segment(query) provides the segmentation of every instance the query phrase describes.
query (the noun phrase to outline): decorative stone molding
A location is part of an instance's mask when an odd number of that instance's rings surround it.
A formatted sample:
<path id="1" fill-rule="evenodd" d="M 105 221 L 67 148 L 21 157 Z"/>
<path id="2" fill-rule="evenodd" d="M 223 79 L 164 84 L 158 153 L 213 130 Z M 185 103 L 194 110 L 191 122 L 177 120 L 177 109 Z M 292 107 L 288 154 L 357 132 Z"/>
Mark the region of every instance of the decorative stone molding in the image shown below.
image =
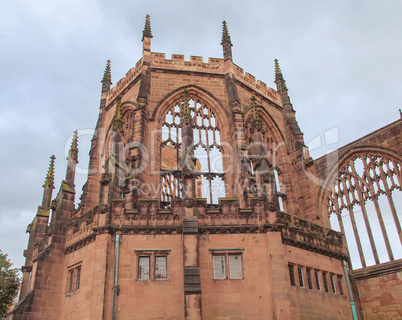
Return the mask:
<path id="1" fill-rule="evenodd" d="M 69 254 L 95 241 L 96 235 L 94 234 L 92 234 L 80 240 L 73 244 L 69 246 L 64 250 L 65 254 Z"/>
<path id="2" fill-rule="evenodd" d="M 98 206 L 98 209 L 101 214 L 103 214 L 107 212 L 108 210 L 108 205 L 106 204 L 102 204 Z"/>
<path id="3" fill-rule="evenodd" d="M 269 202 L 268 204 L 267 202 L 267 207 L 269 211 L 274 212 L 278 210 L 279 208 L 277 203 L 273 202 Z"/>
<path id="4" fill-rule="evenodd" d="M 303 229 L 309 229 L 310 227 L 309 223 L 306 220 L 296 217 L 293 218 L 295 226 Z"/>
<path id="5" fill-rule="evenodd" d="M 31 272 L 32 270 L 32 266 L 22 266 L 21 269 L 22 272 Z"/>
<path id="6" fill-rule="evenodd" d="M 235 215 L 239 213 L 239 199 L 237 198 L 219 198 L 219 205 L 220 209 L 223 214 L 230 214 Z"/>
<path id="7" fill-rule="evenodd" d="M 103 185 L 107 184 L 111 181 L 112 175 L 108 173 L 104 173 L 101 175 L 101 179 L 100 181 Z"/>
<path id="8" fill-rule="evenodd" d="M 92 223 L 93 221 L 93 211 L 92 210 L 88 211 L 84 216 L 85 216 L 86 223 L 87 225 Z"/>
<path id="9" fill-rule="evenodd" d="M 188 198 L 184 199 L 184 206 L 187 208 L 192 208 L 196 206 L 196 200 L 193 198 Z"/>
<path id="10" fill-rule="evenodd" d="M 50 207 L 52 210 L 56 210 L 59 202 L 57 198 L 53 200 L 52 199 Z"/>
<path id="11" fill-rule="evenodd" d="M 276 214 L 276 223 L 278 223 L 282 224 L 287 225 L 291 223 L 291 215 L 281 211 L 278 211 Z"/>

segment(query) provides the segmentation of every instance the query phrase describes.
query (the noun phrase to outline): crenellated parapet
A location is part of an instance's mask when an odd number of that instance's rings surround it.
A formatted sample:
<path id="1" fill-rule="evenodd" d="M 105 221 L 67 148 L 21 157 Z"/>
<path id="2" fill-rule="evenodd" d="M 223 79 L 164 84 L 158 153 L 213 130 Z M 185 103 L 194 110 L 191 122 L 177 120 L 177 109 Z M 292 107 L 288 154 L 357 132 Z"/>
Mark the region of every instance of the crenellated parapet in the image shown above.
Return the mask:
<path id="1" fill-rule="evenodd" d="M 219 58 L 208 58 L 208 63 L 204 63 L 203 57 L 197 56 L 190 56 L 190 61 L 185 61 L 184 55 L 172 54 L 171 59 L 166 59 L 165 53 L 160 53 L 152 52 L 151 55 L 151 67 L 167 69 L 172 70 L 176 70 L 201 72 L 216 73 L 220 74 L 224 73 L 224 60 Z"/>
<path id="2" fill-rule="evenodd" d="M 263 81 L 257 80 L 254 76 L 249 73 L 244 71 L 243 69 L 236 65 L 234 70 L 235 70 L 234 74 L 236 79 L 237 80 L 243 83 L 249 87 L 256 92 L 264 96 L 269 98 L 270 100 L 279 105 L 281 105 L 281 102 L 279 93 L 272 88 L 267 86 Z"/>
<path id="3" fill-rule="evenodd" d="M 120 79 L 116 85 L 108 92 L 107 97 L 106 104 L 107 106 L 113 102 L 117 97 L 120 94 L 127 88 L 128 88 L 133 81 L 134 80 L 141 74 L 142 68 L 142 59 L 141 59 L 136 63 L 135 67 L 131 68 L 122 79 Z"/>

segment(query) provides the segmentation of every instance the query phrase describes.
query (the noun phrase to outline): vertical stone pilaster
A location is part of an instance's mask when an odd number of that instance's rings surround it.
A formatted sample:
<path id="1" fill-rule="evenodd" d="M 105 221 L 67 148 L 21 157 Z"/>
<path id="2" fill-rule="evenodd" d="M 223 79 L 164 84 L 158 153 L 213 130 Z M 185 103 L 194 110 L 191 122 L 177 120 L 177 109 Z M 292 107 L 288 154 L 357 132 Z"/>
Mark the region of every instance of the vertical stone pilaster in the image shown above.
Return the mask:
<path id="1" fill-rule="evenodd" d="M 180 160 L 180 166 L 182 174 L 183 188 L 183 249 L 184 285 L 185 319 L 197 320 L 202 319 L 201 282 L 200 278 L 198 224 L 196 209 L 196 190 L 195 167 L 195 160 L 193 146 L 193 132 L 191 115 L 189 109 L 189 103 L 186 89 L 184 92 L 182 127 L 182 156 Z"/>

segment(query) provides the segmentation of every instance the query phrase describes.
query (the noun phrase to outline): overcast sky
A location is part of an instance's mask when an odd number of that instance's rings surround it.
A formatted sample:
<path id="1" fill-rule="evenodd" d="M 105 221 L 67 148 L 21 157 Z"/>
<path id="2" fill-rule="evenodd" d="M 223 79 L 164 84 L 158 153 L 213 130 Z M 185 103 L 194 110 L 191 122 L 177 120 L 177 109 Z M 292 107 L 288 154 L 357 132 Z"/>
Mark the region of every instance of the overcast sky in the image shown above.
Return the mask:
<path id="1" fill-rule="evenodd" d="M 65 173 L 65 149 L 69 147 L 73 131 L 79 128 L 79 165 L 84 169 L 88 163 L 90 134 L 96 123 L 99 107 L 101 81 L 107 58 L 112 60 L 112 80 L 115 84 L 141 57 L 142 46 L 141 39 L 146 14 L 150 14 L 153 35 L 151 51 L 158 52 L 184 54 L 187 61 L 191 55 L 222 58 L 221 37 L 222 20 L 227 21 L 233 47 L 233 62 L 274 89 L 274 59 L 278 58 L 287 84 L 298 122 L 304 134 L 306 143 L 313 141 L 311 152 L 314 157 L 322 156 L 326 151 L 348 143 L 399 118 L 398 109 L 402 107 L 402 18 L 402 0 L 362 1 L 280 1 L 252 0 L 156 1 L 34 0 L 3 1 L 0 13 L 0 88 L 1 92 L 0 125 L 1 174 L 0 195 L 0 249 L 7 253 L 17 268 L 24 264 L 22 253 L 27 244 L 26 226 L 31 222 L 42 199 L 43 185 L 51 154 L 56 155 L 56 188 L 53 193 L 55 197 Z M 334 128 L 339 131 L 334 140 L 325 142 L 324 133 Z M 83 174 L 77 174 L 77 191 L 79 195 L 85 178 Z"/>

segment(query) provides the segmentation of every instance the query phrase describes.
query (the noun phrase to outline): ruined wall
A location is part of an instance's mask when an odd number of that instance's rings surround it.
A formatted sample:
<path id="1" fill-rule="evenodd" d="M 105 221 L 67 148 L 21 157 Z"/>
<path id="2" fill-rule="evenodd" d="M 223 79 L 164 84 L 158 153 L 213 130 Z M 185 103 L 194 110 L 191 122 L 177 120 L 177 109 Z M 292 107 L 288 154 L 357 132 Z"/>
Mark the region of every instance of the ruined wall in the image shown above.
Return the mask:
<path id="1" fill-rule="evenodd" d="M 362 307 L 364 316 L 366 320 L 383 319 L 402 319 L 402 313 L 401 307 L 402 303 L 402 260 L 398 260 L 392 262 L 384 263 L 380 265 L 369 267 L 358 270 L 352 271 L 352 275 L 355 279 L 359 292 L 361 305 Z"/>

